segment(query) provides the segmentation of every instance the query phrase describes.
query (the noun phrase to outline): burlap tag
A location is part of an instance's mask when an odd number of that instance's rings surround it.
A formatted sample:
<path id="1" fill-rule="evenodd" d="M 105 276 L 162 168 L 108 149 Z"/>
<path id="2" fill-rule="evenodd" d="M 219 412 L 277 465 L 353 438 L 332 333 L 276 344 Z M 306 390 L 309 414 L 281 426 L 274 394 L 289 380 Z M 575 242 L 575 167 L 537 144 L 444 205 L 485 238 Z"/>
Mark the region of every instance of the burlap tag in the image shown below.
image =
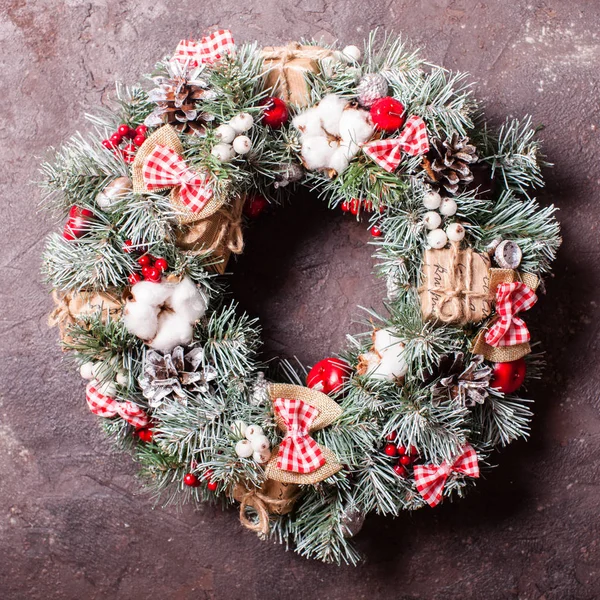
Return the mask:
<path id="1" fill-rule="evenodd" d="M 205 219 L 179 227 L 176 233 L 176 246 L 190 254 L 199 254 L 209 252 L 219 261 L 208 267 L 221 275 L 225 272 L 231 253 L 238 254 L 242 253 L 244 245 L 241 226 L 242 222 L 242 215 L 245 199 L 242 195 L 234 199 L 230 205 L 224 205 L 216 212 Z"/>
<path id="2" fill-rule="evenodd" d="M 485 335 L 496 319 L 493 319 L 486 328 L 481 329 L 474 340 L 472 350 L 473 354 L 479 354 L 484 356 L 488 361 L 495 362 L 511 362 L 522 358 L 531 352 L 531 348 L 529 343 L 518 344 L 511 346 L 504 346 L 494 347 L 488 344 L 485 340 Z M 530 288 L 535 291 L 539 284 L 539 279 L 536 275 L 529 273 L 520 273 L 511 269 L 500 269 L 492 268 L 490 271 L 490 293 L 493 299 L 495 296 L 497 287 L 501 283 L 512 283 L 516 281 L 521 281 Z"/>
<path id="3" fill-rule="evenodd" d="M 181 156 L 183 152 L 183 147 L 175 129 L 169 125 L 165 125 L 150 135 L 137 151 L 132 167 L 133 192 L 142 194 L 148 193 L 143 177 L 143 168 L 145 160 L 158 144 L 172 149 Z M 180 200 L 179 186 L 171 187 L 171 205 L 177 213 L 177 219 L 180 224 L 185 224 L 208 218 L 224 204 L 224 199 L 218 200 L 214 194 L 202 210 L 194 212 Z M 167 189 L 172 186 L 167 186 L 160 189 Z"/>
<path id="4" fill-rule="evenodd" d="M 102 320 L 105 324 L 109 319 L 118 319 L 123 305 L 121 298 L 116 294 L 105 292 L 68 292 L 60 295 L 55 289 L 51 294 L 55 304 L 55 308 L 48 317 L 48 323 L 49 327 L 59 326 L 59 334 L 62 342 L 67 344 L 73 341 L 67 332 L 69 326 L 81 321 L 81 317 L 91 316 L 100 312 Z"/>
<path id="5" fill-rule="evenodd" d="M 249 488 L 240 483 L 236 484 L 232 491 L 233 498 L 240 503 L 240 522 L 249 529 L 266 535 L 269 531 L 269 515 L 285 515 L 292 511 L 299 492 L 299 487 L 294 484 L 280 482 L 268 478 L 260 488 Z M 256 511 L 258 520 L 254 522 L 248 517 L 247 510 L 249 506 Z"/>
<path id="6" fill-rule="evenodd" d="M 423 320 L 438 320 L 444 323 L 465 324 L 469 322 L 478 322 L 489 316 L 492 311 L 489 271 L 490 261 L 488 256 L 479 254 L 470 248 L 460 250 L 460 243 L 453 243 L 449 249 L 427 249 L 424 256 L 422 276 L 422 284 L 419 290 Z"/>
<path id="7" fill-rule="evenodd" d="M 286 102 L 302 107 L 308 106 L 310 100 L 310 91 L 307 84 L 306 72 L 318 73 L 319 69 L 318 61 L 333 55 L 331 50 L 315 46 L 308 46 L 302 45 L 297 42 L 291 42 L 287 46 L 279 47 L 266 47 L 262 50 L 263 62 L 263 72 L 265 76 L 265 88 L 272 90 L 272 94 L 282 99 Z"/>
<path id="8" fill-rule="evenodd" d="M 311 432 L 321 429 L 331 424 L 342 415 L 342 408 L 328 396 L 318 391 L 301 386 L 286 384 L 271 384 L 269 388 L 269 394 L 272 401 L 277 398 L 298 399 L 318 409 L 319 414 L 310 428 Z M 329 449 L 319 445 L 326 460 L 325 464 L 311 473 L 297 473 L 277 468 L 277 460 L 278 448 L 273 449 L 272 456 L 265 468 L 265 472 L 268 478 L 284 483 L 305 484 L 312 484 L 317 483 L 338 472 L 342 467 L 334 453 Z M 276 412 L 275 417 L 277 425 L 285 433 L 286 427 L 281 417 Z"/>

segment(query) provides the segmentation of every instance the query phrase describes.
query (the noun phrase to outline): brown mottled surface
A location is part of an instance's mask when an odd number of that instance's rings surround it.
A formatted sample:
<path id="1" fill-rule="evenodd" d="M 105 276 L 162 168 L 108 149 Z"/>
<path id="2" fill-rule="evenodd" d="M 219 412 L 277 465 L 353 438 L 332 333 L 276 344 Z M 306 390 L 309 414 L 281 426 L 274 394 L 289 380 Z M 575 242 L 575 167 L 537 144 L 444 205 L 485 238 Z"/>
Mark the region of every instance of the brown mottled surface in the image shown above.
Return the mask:
<path id="1" fill-rule="evenodd" d="M 490 599 L 590 600 L 600 597 L 598 458 L 600 447 L 598 340 L 598 284 L 599 118 L 600 5 L 596 2 L 458 0 L 339 2 L 325 0 L 167 1 L 1 0 L 0 21 L 2 160 L 2 300 L 0 386 L 0 597 L 4 599 L 216 599 L 223 600 L 320 598 L 352 600 L 362 598 L 439 600 Z M 550 364 L 545 381 L 533 391 L 538 399 L 530 444 L 518 443 L 499 456 L 500 466 L 464 501 L 392 520 L 369 518 L 359 542 L 369 559 L 361 568 L 337 568 L 306 561 L 241 529 L 233 512 L 156 509 L 140 489 L 130 457 L 113 452 L 83 402 L 82 381 L 62 364 L 55 333 L 44 324 L 51 302 L 38 276 L 43 237 L 56 226 L 36 211 L 37 191 L 30 183 L 46 146 L 59 143 L 84 123 L 82 114 L 98 104 L 117 78 L 132 82 L 180 39 L 215 25 L 231 27 L 239 41 L 257 39 L 264 44 L 320 35 L 359 43 L 373 26 L 393 28 L 423 48 L 426 58 L 450 68 L 470 71 L 492 121 L 529 112 L 544 126 L 545 150 L 554 164 L 543 199 L 560 205 L 565 239 L 554 279 L 531 321 L 535 336 L 544 343 Z M 260 220 L 248 235 L 248 254 L 238 264 L 235 286 L 242 304 L 263 319 L 267 349 L 309 363 L 339 348 L 357 313 L 353 306 L 377 304 L 379 284 L 373 278 L 365 228 L 324 210 L 315 200 L 299 196 L 291 207 Z"/>

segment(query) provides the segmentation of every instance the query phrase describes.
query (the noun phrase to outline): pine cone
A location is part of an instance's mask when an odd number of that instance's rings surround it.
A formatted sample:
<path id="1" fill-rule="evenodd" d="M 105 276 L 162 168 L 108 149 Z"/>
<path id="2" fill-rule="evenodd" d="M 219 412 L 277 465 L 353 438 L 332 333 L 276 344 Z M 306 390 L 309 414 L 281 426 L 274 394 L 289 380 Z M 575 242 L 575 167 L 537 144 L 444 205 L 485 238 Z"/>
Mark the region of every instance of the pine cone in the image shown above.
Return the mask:
<path id="1" fill-rule="evenodd" d="M 472 182 L 474 178 L 469 165 L 478 162 L 475 146 L 469 144 L 469 137 L 460 138 L 455 132 L 450 139 L 444 139 L 436 138 L 432 139 L 430 155 L 431 161 L 430 167 L 427 171 L 429 183 L 440 185 L 451 195 L 455 195 L 460 185 L 465 185 Z"/>
<path id="2" fill-rule="evenodd" d="M 372 106 L 376 100 L 386 96 L 388 91 L 388 82 L 383 76 L 377 73 L 369 73 L 362 77 L 356 89 L 358 100 L 361 105 L 368 108 Z"/>
<path id="3" fill-rule="evenodd" d="M 205 125 L 214 119 L 214 117 L 198 109 L 197 104 L 199 100 L 207 101 L 215 98 L 215 93 L 208 89 L 208 81 L 199 77 L 203 67 L 189 70 L 176 64 L 169 64 L 168 71 L 168 76 L 159 76 L 152 79 L 158 86 L 149 92 L 149 99 L 157 104 L 156 109 L 146 118 L 145 125 L 151 127 L 165 123 L 171 125 L 181 132 L 200 136 L 205 134 Z"/>

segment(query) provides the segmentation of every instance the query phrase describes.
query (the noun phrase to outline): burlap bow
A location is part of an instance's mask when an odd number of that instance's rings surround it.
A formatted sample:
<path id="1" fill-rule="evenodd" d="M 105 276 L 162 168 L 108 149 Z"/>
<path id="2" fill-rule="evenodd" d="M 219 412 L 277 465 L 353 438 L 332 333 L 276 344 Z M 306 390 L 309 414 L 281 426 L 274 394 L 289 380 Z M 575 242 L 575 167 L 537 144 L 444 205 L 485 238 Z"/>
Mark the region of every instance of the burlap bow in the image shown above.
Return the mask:
<path id="1" fill-rule="evenodd" d="M 276 423 L 286 434 L 279 448 L 274 449 L 272 457 L 266 466 L 265 471 L 268 478 L 285 483 L 306 484 L 313 484 L 323 480 L 339 471 L 341 467 L 334 453 L 326 447 L 320 446 L 309 433 L 323 428 L 334 422 L 342 413 L 340 406 L 329 397 L 321 392 L 301 386 L 285 384 L 272 384 L 268 390 L 274 405 Z"/>
<path id="2" fill-rule="evenodd" d="M 393 138 L 378 139 L 367 143 L 363 146 L 364 153 L 376 163 L 390 173 L 395 171 L 401 162 L 403 153 L 413 156 L 425 154 L 429 151 L 429 144 L 426 125 L 424 121 L 420 117 L 413 115 L 407 121 L 403 129 L 397 137 Z"/>
<path id="3" fill-rule="evenodd" d="M 316 46 L 302 45 L 297 42 L 291 42 L 287 46 L 277 47 L 265 47 L 262 52 L 263 62 L 263 70 L 266 79 L 264 88 L 272 90 L 272 94 L 281 98 L 286 102 L 302 107 L 308 106 L 310 102 L 310 92 L 307 85 L 306 72 L 318 73 L 319 68 L 318 61 L 333 55 L 331 50 Z"/>

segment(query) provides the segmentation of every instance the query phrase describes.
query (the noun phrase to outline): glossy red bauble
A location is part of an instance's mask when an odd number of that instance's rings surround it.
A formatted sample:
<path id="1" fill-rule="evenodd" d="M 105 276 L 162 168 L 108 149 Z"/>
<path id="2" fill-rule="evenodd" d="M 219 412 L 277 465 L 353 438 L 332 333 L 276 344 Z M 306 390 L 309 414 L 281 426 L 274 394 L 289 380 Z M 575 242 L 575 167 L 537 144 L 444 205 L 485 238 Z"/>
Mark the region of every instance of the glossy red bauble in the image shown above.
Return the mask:
<path id="1" fill-rule="evenodd" d="M 190 487 L 197 487 L 201 484 L 200 483 L 199 479 L 192 473 L 188 473 L 184 476 L 183 480 L 184 484 Z"/>
<path id="2" fill-rule="evenodd" d="M 401 455 L 407 454 L 407 450 L 405 446 L 401 445 L 400 444 L 397 448 L 398 454 Z"/>
<path id="3" fill-rule="evenodd" d="M 113 144 L 111 140 L 109 139 L 103 139 L 101 143 L 103 147 L 107 149 L 111 149 L 113 148 Z"/>
<path id="4" fill-rule="evenodd" d="M 395 99 L 388 96 L 377 100 L 371 107 L 370 112 L 373 122 L 378 129 L 387 132 L 393 132 L 400 128 L 404 123 L 404 115 L 405 109 L 402 103 Z"/>
<path id="5" fill-rule="evenodd" d="M 394 443 L 389 443 L 384 446 L 384 453 L 388 456 L 393 457 L 397 456 L 397 449 Z"/>
<path id="6" fill-rule="evenodd" d="M 148 266 L 151 264 L 152 260 L 150 255 L 146 254 L 141 256 L 140 256 L 137 261 L 140 266 L 145 267 L 143 266 Z"/>
<path id="7" fill-rule="evenodd" d="M 397 433 L 396 432 L 392 432 L 388 434 L 387 434 L 385 439 L 390 442 L 394 442 L 395 441 L 397 437 Z"/>
<path id="8" fill-rule="evenodd" d="M 122 137 L 119 133 L 115 133 L 111 135 L 110 140 L 115 148 L 117 146 L 122 142 Z"/>
<path id="9" fill-rule="evenodd" d="M 63 237 L 69 241 L 82 237 L 85 233 L 89 231 L 89 221 L 93 214 L 91 210 L 74 205 L 71 208 L 69 212 L 69 217 L 65 225 L 63 232 Z"/>
<path id="10" fill-rule="evenodd" d="M 316 363 L 309 372 L 307 378 L 307 387 L 318 390 L 326 394 L 334 393 L 340 389 L 345 381 L 349 378 L 352 370 L 349 364 L 341 359 L 333 358 L 326 358 Z"/>
<path id="11" fill-rule="evenodd" d="M 133 248 L 133 244 L 132 240 L 125 240 L 124 243 L 123 250 L 125 253 L 129 253 L 132 252 Z"/>
<path id="12" fill-rule="evenodd" d="M 348 212 L 350 209 L 350 205 L 348 201 L 343 201 L 341 204 L 341 210 L 344 212 Z"/>
<path id="13" fill-rule="evenodd" d="M 161 279 L 161 271 L 155 267 L 144 267 L 144 269 L 148 269 L 144 273 L 144 277 L 151 282 L 159 282 Z"/>
<path id="14" fill-rule="evenodd" d="M 495 363 L 493 370 L 493 375 L 490 386 L 497 389 L 505 394 L 509 394 L 514 392 L 520 388 L 524 381 L 526 376 L 526 363 L 524 358 L 519 359 L 511 362 Z"/>
<path id="15" fill-rule="evenodd" d="M 248 198 L 245 203 L 243 211 L 245 215 L 251 218 L 256 218 L 266 209 L 268 205 L 268 201 L 264 197 L 259 195 L 255 195 Z"/>
<path id="16" fill-rule="evenodd" d="M 120 136 L 124 137 L 129 135 L 130 131 L 130 127 L 126 124 L 122 124 L 117 128 L 117 132 Z"/>
<path id="17" fill-rule="evenodd" d="M 135 146 L 140 146 L 143 144 L 146 139 L 147 138 L 143 135 L 137 135 L 133 138 L 133 142 Z"/>
<path id="18" fill-rule="evenodd" d="M 273 97 L 268 97 L 260 103 L 263 107 L 263 122 L 268 126 L 274 129 L 279 129 L 286 123 L 289 117 L 288 109 L 284 101 L 279 98 Z"/>
<path id="19" fill-rule="evenodd" d="M 147 132 L 147 126 L 146 126 L 142 124 L 135 128 L 135 131 L 136 135 L 143 135 L 145 136 Z"/>

